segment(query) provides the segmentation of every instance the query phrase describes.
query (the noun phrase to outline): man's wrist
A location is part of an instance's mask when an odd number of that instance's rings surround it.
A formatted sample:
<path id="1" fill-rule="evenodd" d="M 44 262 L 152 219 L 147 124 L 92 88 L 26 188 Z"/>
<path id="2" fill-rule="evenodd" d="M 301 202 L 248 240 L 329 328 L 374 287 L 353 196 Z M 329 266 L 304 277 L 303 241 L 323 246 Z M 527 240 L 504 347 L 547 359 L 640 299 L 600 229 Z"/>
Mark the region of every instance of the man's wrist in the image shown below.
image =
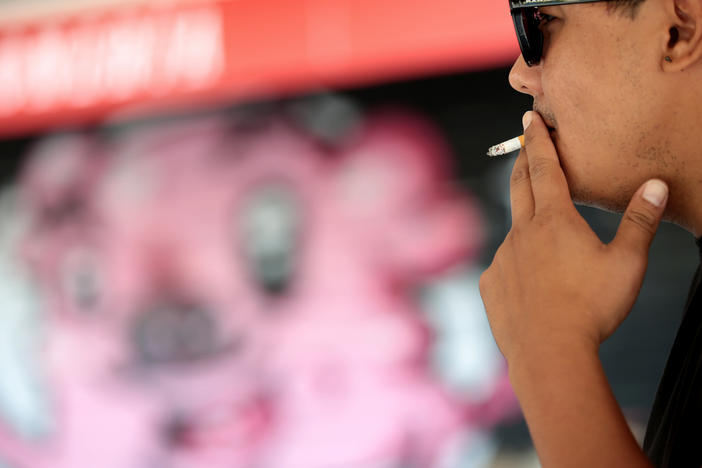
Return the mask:
<path id="1" fill-rule="evenodd" d="M 600 366 L 599 353 L 599 344 L 594 340 L 583 337 L 576 338 L 572 337 L 563 337 L 559 339 L 557 335 L 543 338 L 524 345 L 520 349 L 507 359 L 510 380 L 516 391 L 519 384 L 526 384 L 531 380 L 537 380 L 541 382 L 552 377 L 564 377 L 571 372 L 576 372 L 584 367 Z"/>
<path id="2" fill-rule="evenodd" d="M 541 340 L 508 361 L 510 380 L 520 403 L 543 467 L 582 466 L 650 466 L 632 434 L 609 386 L 598 355 L 599 345 L 591 340 Z"/>

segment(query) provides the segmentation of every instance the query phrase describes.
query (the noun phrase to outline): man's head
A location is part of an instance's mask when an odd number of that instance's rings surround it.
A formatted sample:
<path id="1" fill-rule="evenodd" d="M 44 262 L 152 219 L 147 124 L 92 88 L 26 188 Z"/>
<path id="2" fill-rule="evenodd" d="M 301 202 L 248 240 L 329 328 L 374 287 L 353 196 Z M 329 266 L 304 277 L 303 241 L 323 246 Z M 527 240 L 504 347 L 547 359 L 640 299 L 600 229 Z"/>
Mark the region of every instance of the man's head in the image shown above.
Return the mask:
<path id="1" fill-rule="evenodd" d="M 510 74 L 510 83 L 517 90 L 534 96 L 534 109 L 541 113 L 550 128 L 575 201 L 622 211 L 638 186 L 647 179 L 658 176 L 671 186 L 671 200 L 667 216 L 697 231 L 702 227 L 702 215 L 690 200 L 702 178 L 702 166 L 695 157 L 695 147 L 702 145 L 702 114 L 697 110 L 702 102 L 702 13 L 702 0 L 611 0 L 598 2 L 539 6 L 538 11 L 538 27 L 543 34 L 543 54 L 529 67 L 520 56 Z"/>

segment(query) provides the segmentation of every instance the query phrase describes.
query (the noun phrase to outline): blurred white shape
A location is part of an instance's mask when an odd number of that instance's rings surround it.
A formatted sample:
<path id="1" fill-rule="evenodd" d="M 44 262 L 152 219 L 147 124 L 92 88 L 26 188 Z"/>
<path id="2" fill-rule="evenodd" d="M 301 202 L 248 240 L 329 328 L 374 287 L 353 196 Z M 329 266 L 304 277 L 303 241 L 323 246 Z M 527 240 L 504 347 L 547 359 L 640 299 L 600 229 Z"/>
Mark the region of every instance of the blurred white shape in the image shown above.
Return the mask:
<path id="1" fill-rule="evenodd" d="M 493 338 L 478 288 L 479 272 L 477 267 L 468 267 L 429 285 L 422 296 L 423 305 L 430 312 L 425 315 L 437 331 L 437 339 L 433 352 L 433 364 L 444 381 L 472 402 L 478 402 L 490 398 L 496 384 L 504 373 L 505 368 L 503 358 Z"/>
<path id="2" fill-rule="evenodd" d="M 18 433 L 27 437 L 39 437 L 50 431 L 50 420 L 46 409 L 47 405 L 38 376 L 38 364 L 36 360 L 40 331 L 40 319 L 36 299 L 26 271 L 18 257 L 18 242 L 26 227 L 26 220 L 18 209 L 16 195 L 11 189 L 0 194 L 0 217 L 3 221 L 0 225 L 0 412 L 3 416 Z"/>
<path id="3" fill-rule="evenodd" d="M 467 428 L 460 438 L 456 439 L 451 449 L 447 451 L 440 461 L 438 468 L 486 468 L 491 467 L 498 450 L 498 444 L 494 437 L 487 431 L 481 428 Z"/>

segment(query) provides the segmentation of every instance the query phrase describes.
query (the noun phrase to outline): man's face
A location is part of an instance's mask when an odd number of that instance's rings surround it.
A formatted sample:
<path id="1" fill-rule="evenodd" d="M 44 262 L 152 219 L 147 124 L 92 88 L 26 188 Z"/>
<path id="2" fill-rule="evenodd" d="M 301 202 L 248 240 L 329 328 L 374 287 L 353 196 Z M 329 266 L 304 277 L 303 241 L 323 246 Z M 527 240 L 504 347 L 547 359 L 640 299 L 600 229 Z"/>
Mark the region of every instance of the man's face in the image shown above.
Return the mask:
<path id="1" fill-rule="evenodd" d="M 540 112 L 549 127 L 571 190 L 574 201 L 621 211 L 641 183 L 654 176 L 666 179 L 670 160 L 673 156 L 666 141 L 666 100 L 660 84 L 660 50 L 652 46 L 654 39 L 655 11 L 647 8 L 649 1 L 642 4 L 634 20 L 626 11 L 609 11 L 606 2 L 545 7 L 539 10 L 547 16 L 543 22 L 544 48 L 542 60 L 538 65 L 528 68 L 521 56 L 514 65 L 510 74 L 510 84 L 517 90 L 534 97 L 534 109 Z"/>

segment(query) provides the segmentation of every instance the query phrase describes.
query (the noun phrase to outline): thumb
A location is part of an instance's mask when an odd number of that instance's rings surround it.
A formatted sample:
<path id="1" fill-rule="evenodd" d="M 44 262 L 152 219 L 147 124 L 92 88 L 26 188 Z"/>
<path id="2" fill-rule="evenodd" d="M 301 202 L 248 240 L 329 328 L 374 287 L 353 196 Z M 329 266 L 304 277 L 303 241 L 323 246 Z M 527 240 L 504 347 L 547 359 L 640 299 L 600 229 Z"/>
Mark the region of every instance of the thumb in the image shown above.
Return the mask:
<path id="1" fill-rule="evenodd" d="M 645 258 L 662 217 L 668 198 L 668 187 L 664 182 L 658 179 L 651 179 L 642 185 L 637 191 L 626 209 L 614 240 L 611 242 L 618 248 L 623 249 Z"/>

